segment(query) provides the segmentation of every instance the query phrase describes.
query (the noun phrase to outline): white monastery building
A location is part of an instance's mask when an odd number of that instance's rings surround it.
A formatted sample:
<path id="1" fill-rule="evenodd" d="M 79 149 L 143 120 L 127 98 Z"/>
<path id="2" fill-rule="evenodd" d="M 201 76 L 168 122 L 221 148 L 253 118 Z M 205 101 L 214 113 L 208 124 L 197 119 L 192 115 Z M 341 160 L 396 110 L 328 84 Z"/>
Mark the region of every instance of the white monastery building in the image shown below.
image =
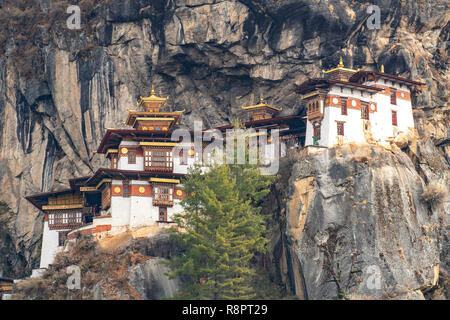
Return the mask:
<path id="1" fill-rule="evenodd" d="M 200 161 L 193 142 L 172 141 L 172 135 L 184 111 L 164 111 L 167 98 L 157 97 L 153 89 L 150 97 L 141 97 L 137 105 L 137 110 L 128 110 L 125 129 L 107 129 L 97 151 L 98 155 L 104 155 L 109 162 L 109 168 L 101 168 L 92 176 L 70 179 L 68 189 L 31 195 L 26 198 L 45 214 L 40 267 L 45 268 L 52 264 L 56 253 L 64 248 L 65 241 L 76 238 L 79 234 L 91 234 L 98 239 L 153 225 L 166 226 L 171 224 L 173 215 L 184 212 L 180 202 L 186 195 L 183 189 L 182 179 L 190 167 Z M 263 131 L 268 144 L 265 151 L 266 157 L 284 156 L 285 147 L 276 147 L 269 130 L 277 129 L 282 146 L 293 145 L 299 148 L 311 146 L 328 147 L 350 142 L 382 142 L 414 127 L 411 100 L 411 91 L 424 84 L 414 81 L 378 72 L 354 70 L 345 68 L 341 60 L 337 68 L 323 72 L 324 78 L 310 79 L 299 86 L 296 92 L 302 94 L 307 114 L 273 117 L 283 109 L 268 104 L 262 99 L 258 104 L 241 108 L 249 112 L 251 120 L 244 123 L 245 127 Z M 213 129 L 223 132 L 234 127 L 227 125 Z M 204 158 L 210 158 L 208 153 Z"/>
<path id="2" fill-rule="evenodd" d="M 350 142 L 377 142 L 382 144 L 387 140 L 396 136 L 401 132 L 407 132 L 414 127 L 411 99 L 411 91 L 425 84 L 384 73 L 384 66 L 380 73 L 376 72 L 356 70 L 345 68 L 341 60 L 337 68 L 327 71 L 323 71 L 324 77 L 319 79 L 311 79 L 301 84 L 297 90 L 302 96 L 306 103 L 307 113 L 307 125 L 305 146 L 319 146 L 328 147 Z"/>

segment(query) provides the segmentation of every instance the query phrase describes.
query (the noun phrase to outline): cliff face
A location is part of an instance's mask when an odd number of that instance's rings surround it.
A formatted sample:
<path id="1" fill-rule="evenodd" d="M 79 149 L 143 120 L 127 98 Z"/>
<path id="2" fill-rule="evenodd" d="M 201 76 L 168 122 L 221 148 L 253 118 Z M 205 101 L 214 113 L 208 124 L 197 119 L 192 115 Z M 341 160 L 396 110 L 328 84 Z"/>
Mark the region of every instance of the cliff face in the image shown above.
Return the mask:
<path id="1" fill-rule="evenodd" d="M 21 281 L 14 287 L 13 299 L 18 300 L 113 300 L 137 300 L 160 299 L 172 297 L 180 287 L 181 279 L 177 278 L 171 279 L 164 273 L 171 272 L 165 262 L 170 257 L 179 253 L 175 242 L 169 239 L 169 234 L 165 231 L 159 230 L 146 237 L 134 238 L 130 232 L 96 241 L 91 238 L 79 237 L 76 242 L 69 242 L 63 252 L 58 253 L 53 264 L 37 278 L 28 278 Z M 75 265 L 79 267 L 80 285 L 80 290 L 68 290 L 67 284 L 68 278 L 67 272 Z"/>
<path id="2" fill-rule="evenodd" d="M 394 145 L 392 151 L 376 146 L 350 144 L 329 149 L 316 154 L 303 155 L 293 167 L 284 200 L 279 205 L 281 210 L 271 209 L 278 213 L 279 231 L 272 240 L 273 253 L 272 261 L 277 278 L 300 297 L 311 299 L 354 298 L 404 298 L 423 299 L 423 294 L 437 285 L 440 271 L 442 277 L 448 276 L 448 234 L 450 206 L 447 189 L 450 181 L 449 168 L 443 155 L 429 140 L 410 143 L 403 152 Z M 440 201 L 431 202 L 423 195 L 427 185 L 432 183 L 441 186 L 435 191 Z"/>
<path id="3" fill-rule="evenodd" d="M 254 102 L 262 95 L 271 103 L 283 107 L 283 113 L 297 113 L 304 107 L 293 91 L 295 85 L 310 77 L 319 77 L 321 69 L 335 66 L 341 54 L 347 67 L 376 69 L 384 63 L 386 71 L 427 82 L 427 89 L 414 97 L 414 104 L 420 112 L 419 129 L 432 135 L 433 141 L 448 152 L 448 117 L 447 94 L 449 89 L 448 56 L 449 24 L 448 1 L 374 1 L 381 7 L 381 30 L 368 30 L 365 22 L 368 17 L 365 4 L 353 1 L 331 0 L 242 1 L 232 0 L 146 0 L 70 1 L 80 5 L 82 12 L 82 30 L 68 30 L 65 26 L 69 1 L 22 1 L 0 0 L 0 7 L 0 128 L 0 201 L 6 202 L 14 213 L 11 229 L 12 259 L 20 255 L 26 262 L 15 276 L 29 272 L 38 253 L 43 217 L 23 197 L 27 194 L 64 188 L 68 178 L 90 175 L 103 163 L 101 157 L 93 154 L 107 127 L 120 127 L 127 108 L 133 108 L 138 97 L 148 93 L 152 85 L 163 95 L 170 95 L 169 108 L 187 109 L 181 123 L 188 126 L 196 119 L 202 119 L 206 126 L 221 125 L 236 117 L 245 117 L 239 107 Z"/>

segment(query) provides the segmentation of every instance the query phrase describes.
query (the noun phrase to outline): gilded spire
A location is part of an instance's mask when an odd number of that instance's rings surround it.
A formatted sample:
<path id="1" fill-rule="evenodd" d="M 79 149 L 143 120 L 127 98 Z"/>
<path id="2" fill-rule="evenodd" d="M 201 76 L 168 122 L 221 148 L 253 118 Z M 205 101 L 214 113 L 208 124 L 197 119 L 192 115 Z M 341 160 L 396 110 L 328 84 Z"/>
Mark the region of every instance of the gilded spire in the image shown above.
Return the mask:
<path id="1" fill-rule="evenodd" d="M 382 73 L 385 73 L 385 68 L 383 63 L 381 66 L 380 72 Z"/>
<path id="2" fill-rule="evenodd" d="M 165 98 L 163 98 L 156 96 L 155 90 L 153 84 L 152 86 L 151 93 L 149 97 L 140 97 L 140 100 L 137 105 L 140 106 L 142 105 L 147 111 L 159 112 L 159 108 L 162 108 L 169 97 Z"/>
<path id="3" fill-rule="evenodd" d="M 255 105 L 242 107 L 242 109 L 246 110 L 250 110 L 257 109 L 266 108 L 271 109 L 276 111 L 280 111 L 282 110 L 281 106 L 280 108 L 272 106 L 268 104 L 267 103 L 261 95 L 260 99 L 259 104 Z"/>
<path id="4" fill-rule="evenodd" d="M 341 57 L 340 55 L 339 63 L 336 68 L 331 69 L 327 71 L 328 70 L 322 70 L 322 73 L 327 74 L 332 73 L 337 71 L 352 72 L 354 73 L 360 71 L 358 70 L 360 69 L 356 70 L 349 68 L 345 68 L 342 55 Z"/>

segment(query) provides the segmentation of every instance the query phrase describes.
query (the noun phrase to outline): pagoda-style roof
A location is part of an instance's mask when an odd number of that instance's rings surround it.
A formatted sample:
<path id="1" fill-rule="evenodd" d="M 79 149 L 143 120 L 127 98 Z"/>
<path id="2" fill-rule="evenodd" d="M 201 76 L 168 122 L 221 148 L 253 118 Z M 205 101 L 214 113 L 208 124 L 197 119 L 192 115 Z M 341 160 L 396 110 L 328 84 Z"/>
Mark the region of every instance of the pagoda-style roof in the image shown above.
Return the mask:
<path id="1" fill-rule="evenodd" d="M 86 177 L 82 177 L 69 179 L 70 188 L 73 190 L 78 190 L 79 188 L 79 187 L 83 186 L 84 182 L 90 178 L 92 176 L 84 176 Z"/>
<path id="2" fill-rule="evenodd" d="M 161 112 L 161 109 L 169 97 L 163 98 L 156 96 L 153 86 L 149 97 L 140 97 L 140 101 L 137 103 L 138 107 L 142 107 L 144 111 L 132 110 L 128 110 L 128 115 L 127 120 L 123 123 L 125 124 L 139 130 L 154 130 L 154 128 L 166 131 L 175 125 L 177 125 L 180 117 L 184 111 L 166 112 Z"/>
<path id="3" fill-rule="evenodd" d="M 181 115 L 186 111 L 184 110 L 180 111 L 168 112 L 152 112 L 144 111 L 128 110 L 128 117 L 125 123 L 126 125 L 133 126 L 133 128 L 136 122 L 136 121 L 143 120 L 159 120 L 162 118 L 168 120 L 173 121 L 173 125 L 179 124 L 178 123 L 179 119 Z"/>
<path id="4" fill-rule="evenodd" d="M 137 106 L 141 106 L 145 108 L 148 111 L 153 111 L 154 108 L 158 109 L 163 107 L 166 102 L 169 98 L 169 97 L 164 98 L 156 96 L 154 88 L 152 86 L 152 89 L 151 93 L 149 97 L 140 97 L 140 101 L 137 104 Z"/>
<path id="5" fill-rule="evenodd" d="M 279 107 L 272 106 L 266 103 L 262 97 L 260 100 L 260 103 L 255 105 L 242 107 L 242 109 L 251 111 L 249 110 L 264 109 L 270 109 L 277 112 L 283 110 L 281 109 L 283 108 Z"/>
<path id="6" fill-rule="evenodd" d="M 333 85 L 338 85 L 357 89 L 373 93 L 384 90 L 382 89 L 371 86 L 362 85 L 354 82 L 350 82 L 331 79 L 317 78 L 312 78 L 314 79 L 309 79 L 301 84 L 301 85 L 297 87 L 296 92 L 300 94 L 304 94 L 316 89 L 327 89 Z"/>
<path id="7" fill-rule="evenodd" d="M 291 134 L 300 131 L 305 132 L 306 124 L 303 118 L 303 115 L 290 115 L 292 116 L 287 116 L 265 119 L 249 121 L 244 123 L 245 128 L 264 129 L 269 129 L 274 128 L 285 125 L 291 129 L 284 132 L 280 132 L 281 137 L 282 135 Z M 233 125 L 226 125 L 224 126 L 218 127 L 210 129 L 203 131 L 213 130 L 213 129 L 222 131 L 225 131 L 229 129 L 233 129 Z"/>
<path id="8" fill-rule="evenodd" d="M 342 57 L 340 57 L 340 61 L 337 67 L 326 71 L 324 70 L 321 71 L 325 74 L 328 74 L 340 71 L 348 73 L 355 73 L 360 71 L 360 69 L 355 70 L 350 68 L 345 68 Z"/>
<path id="9" fill-rule="evenodd" d="M 97 153 L 102 154 L 106 153 L 111 148 L 115 149 L 121 142 L 125 137 L 131 137 L 132 140 L 139 141 L 144 140 L 167 141 L 171 141 L 171 136 L 173 131 L 147 130 L 125 129 L 108 129 L 104 136 L 97 150 Z"/>
<path id="10" fill-rule="evenodd" d="M 34 205 L 41 210 L 42 210 L 42 206 L 46 204 L 49 197 L 72 193 L 79 191 L 79 188 L 67 188 L 69 189 L 65 189 L 57 191 L 48 192 L 30 195 L 31 196 L 26 196 L 25 198 Z"/>
<path id="11" fill-rule="evenodd" d="M 360 83 L 362 78 L 371 75 L 375 77 L 377 79 L 387 79 L 412 86 L 422 86 L 426 84 L 418 81 L 415 81 L 402 77 L 392 75 L 384 73 L 384 68 L 383 66 L 382 71 L 383 72 L 367 71 L 359 71 L 351 76 L 349 80 L 350 81 L 356 83 Z"/>
<path id="12" fill-rule="evenodd" d="M 180 179 L 186 175 L 181 174 L 166 172 L 137 171 L 135 170 L 126 170 L 106 168 L 100 168 L 84 185 L 87 187 L 92 186 L 96 186 L 100 183 L 105 179 L 132 180 L 130 179 L 141 180 L 150 180 L 151 178 L 170 179 Z"/>

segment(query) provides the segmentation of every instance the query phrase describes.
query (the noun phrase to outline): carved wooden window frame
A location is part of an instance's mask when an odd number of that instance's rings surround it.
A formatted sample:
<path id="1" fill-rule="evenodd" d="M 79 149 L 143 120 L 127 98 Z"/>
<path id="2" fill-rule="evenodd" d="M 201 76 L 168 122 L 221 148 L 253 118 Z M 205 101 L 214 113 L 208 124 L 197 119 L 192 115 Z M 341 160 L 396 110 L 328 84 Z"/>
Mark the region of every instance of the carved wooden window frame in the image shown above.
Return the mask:
<path id="1" fill-rule="evenodd" d="M 390 103 L 393 105 L 397 105 L 397 90 L 394 88 L 390 88 Z"/>
<path id="2" fill-rule="evenodd" d="M 341 98 L 341 115 L 348 115 L 347 100 L 346 98 Z"/>
<path id="3" fill-rule="evenodd" d="M 168 216 L 167 211 L 168 213 L 168 208 L 166 207 L 159 207 L 159 213 L 158 218 L 160 222 L 167 222 L 168 220 Z"/>
<path id="4" fill-rule="evenodd" d="M 110 165 L 111 169 L 117 169 L 118 167 L 118 156 L 114 154 L 112 156 L 111 154 L 110 162 L 111 160 Z"/>
<path id="5" fill-rule="evenodd" d="M 129 150 L 128 155 L 128 164 L 136 164 L 136 158 L 137 154 L 136 150 Z"/>
<path id="6" fill-rule="evenodd" d="M 340 136 L 344 136 L 345 131 L 344 130 L 344 126 L 345 122 L 339 121 L 337 123 L 337 135 Z"/>
<path id="7" fill-rule="evenodd" d="M 393 126 L 397 126 L 398 124 L 398 116 L 397 111 L 393 110 L 391 110 L 392 114 L 392 124 Z"/>
<path id="8" fill-rule="evenodd" d="M 155 183 L 153 187 L 153 204 L 156 206 L 169 206 L 173 205 L 174 193 L 174 185 L 169 183 Z"/>
<path id="9" fill-rule="evenodd" d="M 131 192 L 130 188 L 131 188 L 129 181 L 130 180 L 123 180 L 123 189 L 122 187 L 123 193 L 123 197 L 126 198 L 130 197 L 130 192 Z"/>
<path id="10" fill-rule="evenodd" d="M 369 105 L 366 103 L 361 103 L 361 119 L 366 120 L 370 120 L 370 116 Z"/>
<path id="11" fill-rule="evenodd" d="M 165 171 L 173 171 L 173 148 L 144 148 L 144 170 L 149 171 L 156 171 L 160 170 Z"/>

